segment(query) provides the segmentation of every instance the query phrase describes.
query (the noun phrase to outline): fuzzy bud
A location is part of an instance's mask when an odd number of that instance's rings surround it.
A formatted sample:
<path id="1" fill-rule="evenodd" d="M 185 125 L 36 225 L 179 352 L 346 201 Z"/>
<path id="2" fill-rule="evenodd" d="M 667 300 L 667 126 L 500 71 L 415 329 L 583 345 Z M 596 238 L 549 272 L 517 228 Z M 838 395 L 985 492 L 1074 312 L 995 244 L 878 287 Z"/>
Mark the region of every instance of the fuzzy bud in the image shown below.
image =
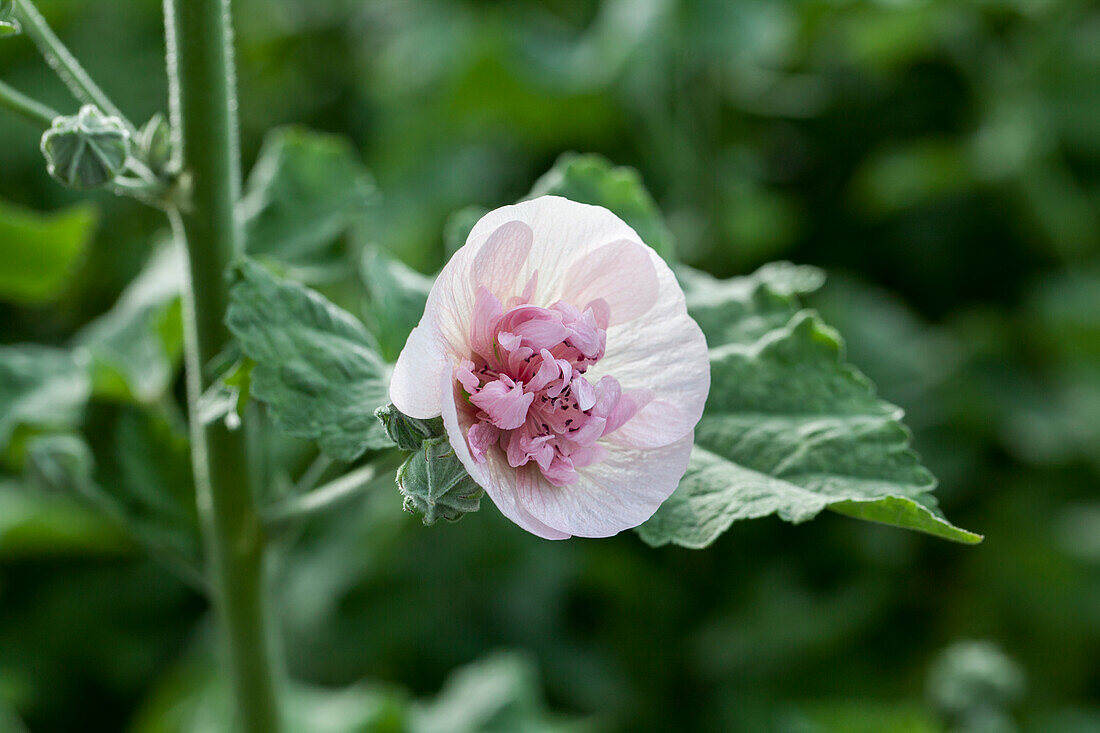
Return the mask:
<path id="1" fill-rule="evenodd" d="M 130 135 L 120 119 L 104 115 L 93 105 L 85 105 L 76 116 L 61 116 L 55 119 L 51 128 L 42 136 L 41 149 L 47 161 L 49 174 L 67 187 L 81 189 L 100 187 L 114 180 L 122 171 L 130 154 Z"/>
<path id="2" fill-rule="evenodd" d="M 456 521 L 466 514 L 478 510 L 484 492 L 469 475 L 445 435 L 424 440 L 419 448 L 397 471 L 397 484 L 404 498 L 404 509 L 409 512 L 422 514 L 424 524 L 430 525 L 441 519 Z"/>

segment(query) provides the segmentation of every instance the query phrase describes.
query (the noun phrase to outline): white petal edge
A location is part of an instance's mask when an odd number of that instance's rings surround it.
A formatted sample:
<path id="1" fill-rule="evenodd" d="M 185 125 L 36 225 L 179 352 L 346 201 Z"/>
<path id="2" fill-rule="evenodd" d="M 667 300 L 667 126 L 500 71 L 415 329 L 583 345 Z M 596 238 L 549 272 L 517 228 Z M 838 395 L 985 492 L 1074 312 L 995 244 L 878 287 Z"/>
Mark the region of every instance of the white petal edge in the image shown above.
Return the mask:
<path id="1" fill-rule="evenodd" d="M 598 538 L 611 536 L 644 523 L 675 490 L 687 468 L 694 440 L 692 433 L 674 443 L 651 450 L 637 450 L 616 446 L 607 446 L 608 452 L 604 460 L 579 470 L 580 480 L 568 486 L 556 487 L 548 483 L 539 472 L 530 470 L 523 473 L 517 485 L 518 505 L 534 519 L 554 529 L 580 537 Z"/>
<path id="2" fill-rule="evenodd" d="M 479 463 L 471 456 L 465 437 L 469 426 L 460 424 L 455 397 L 454 381 L 448 373 L 440 384 L 440 392 L 442 396 L 442 416 L 448 439 L 458 458 L 472 478 L 482 488 L 504 516 L 523 529 L 542 538 L 554 540 L 568 539 L 571 535 L 548 526 L 533 517 L 517 503 L 515 498 L 517 470 L 509 466 L 501 451 L 492 449 L 486 454 L 486 463 Z"/>
<path id="3" fill-rule="evenodd" d="M 429 319 L 427 311 L 419 326 L 414 328 L 399 356 L 392 375 L 389 390 L 390 400 L 399 411 L 413 418 L 427 419 L 439 416 L 441 412 L 441 379 L 451 373 L 450 361 L 446 354 L 438 332 Z"/>
<path id="4" fill-rule="evenodd" d="M 649 250 L 659 284 L 657 302 L 643 317 L 628 323 L 609 326 L 605 356 L 589 370 L 589 379 L 595 382 L 605 375 L 616 377 L 625 393 L 639 388 L 652 391 L 653 400 L 634 417 L 604 440 L 611 444 L 641 449 L 659 447 L 676 441 L 692 431 L 702 415 L 710 385 L 709 355 L 705 337 L 696 322 L 688 315 L 684 295 L 671 269 L 656 253 Z"/>

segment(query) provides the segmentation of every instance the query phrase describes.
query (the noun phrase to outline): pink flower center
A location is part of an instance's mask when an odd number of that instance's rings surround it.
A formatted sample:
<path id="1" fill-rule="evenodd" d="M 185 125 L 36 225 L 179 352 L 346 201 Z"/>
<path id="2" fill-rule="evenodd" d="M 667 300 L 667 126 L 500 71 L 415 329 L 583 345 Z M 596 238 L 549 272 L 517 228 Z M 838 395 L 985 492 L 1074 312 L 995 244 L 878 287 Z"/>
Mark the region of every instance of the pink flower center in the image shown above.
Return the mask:
<path id="1" fill-rule="evenodd" d="M 547 308 L 529 304 L 537 279 L 537 272 L 520 297 L 510 299 L 507 309 L 484 286 L 478 289 L 470 332 L 471 356 L 455 367 L 455 377 L 466 397 L 467 415 L 473 419 L 466 437 L 473 459 L 484 463 L 488 452 L 500 447 L 511 466 L 518 468 L 533 462 L 552 485 L 565 486 L 578 480 L 577 469 L 602 460 L 605 451 L 596 441 L 623 425 L 639 410 L 638 400 L 623 392 L 617 380 L 607 375 L 593 386 L 584 374 L 604 356 L 609 309 L 605 301 L 599 299 L 585 305 L 583 310 L 561 300 Z"/>

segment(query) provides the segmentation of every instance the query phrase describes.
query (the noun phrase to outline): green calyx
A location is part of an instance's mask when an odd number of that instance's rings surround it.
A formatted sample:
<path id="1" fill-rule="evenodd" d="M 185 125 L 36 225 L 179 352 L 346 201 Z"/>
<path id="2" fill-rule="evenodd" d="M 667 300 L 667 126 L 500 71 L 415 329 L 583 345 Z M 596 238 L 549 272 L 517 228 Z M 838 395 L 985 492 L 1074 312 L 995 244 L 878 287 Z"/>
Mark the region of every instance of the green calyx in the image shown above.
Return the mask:
<path id="1" fill-rule="evenodd" d="M 484 492 L 469 475 L 445 435 L 424 440 L 419 449 L 409 457 L 397 471 L 397 483 L 403 497 L 405 511 L 421 514 L 425 525 L 430 525 L 441 519 L 454 522 L 466 514 L 478 510 Z"/>
<path id="2" fill-rule="evenodd" d="M 422 515 L 423 523 L 430 526 L 440 519 L 455 522 L 465 514 L 478 510 L 484 492 L 469 475 L 450 444 L 441 418 L 423 419 L 412 418 L 402 413 L 391 404 L 378 409 L 375 414 L 382 423 L 388 436 L 403 450 L 414 452 L 397 471 L 397 483 L 402 496 L 405 511 Z"/>
<path id="3" fill-rule="evenodd" d="M 85 105 L 77 115 L 57 117 L 42 137 L 41 148 L 46 159 L 50 175 L 67 187 L 78 189 L 87 189 L 101 187 L 111 182 L 121 174 L 130 155 L 130 136 L 123 122 L 118 118 L 104 115 L 95 105 Z"/>
<path id="4" fill-rule="evenodd" d="M 430 438 L 444 436 L 445 432 L 441 418 L 436 418 L 425 420 L 412 418 L 402 413 L 391 404 L 375 410 L 375 416 L 382 422 L 388 436 L 400 448 L 405 451 L 413 451 L 418 450 L 423 442 Z"/>

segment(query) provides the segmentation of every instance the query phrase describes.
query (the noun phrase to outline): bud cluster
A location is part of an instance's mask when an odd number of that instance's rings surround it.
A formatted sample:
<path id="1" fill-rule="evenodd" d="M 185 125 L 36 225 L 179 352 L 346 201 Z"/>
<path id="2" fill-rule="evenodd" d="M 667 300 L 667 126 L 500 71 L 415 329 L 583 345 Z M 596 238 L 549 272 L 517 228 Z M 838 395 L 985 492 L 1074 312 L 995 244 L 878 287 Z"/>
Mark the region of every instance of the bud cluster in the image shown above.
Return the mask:
<path id="1" fill-rule="evenodd" d="M 376 411 L 376 415 L 383 424 L 390 438 L 403 450 L 413 453 L 397 471 L 397 485 L 403 497 L 403 506 L 407 512 L 421 514 L 424 524 L 430 525 L 441 519 L 456 521 L 466 514 L 478 510 L 484 492 L 469 475 L 448 440 L 441 418 L 425 420 L 411 418 L 390 405 Z"/>

